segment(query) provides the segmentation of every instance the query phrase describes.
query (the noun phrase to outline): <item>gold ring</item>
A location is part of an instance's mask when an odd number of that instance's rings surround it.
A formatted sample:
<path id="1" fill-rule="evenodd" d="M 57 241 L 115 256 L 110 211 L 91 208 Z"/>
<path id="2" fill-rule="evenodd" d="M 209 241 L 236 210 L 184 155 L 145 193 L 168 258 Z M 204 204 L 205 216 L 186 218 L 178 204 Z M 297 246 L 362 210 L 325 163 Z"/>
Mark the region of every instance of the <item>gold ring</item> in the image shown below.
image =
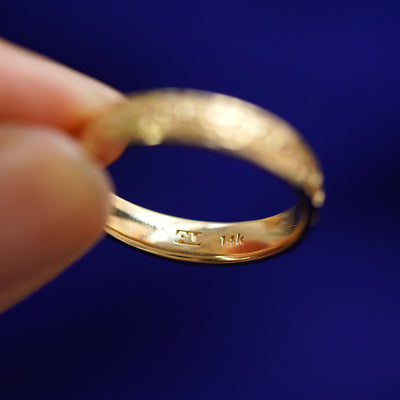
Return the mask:
<path id="1" fill-rule="evenodd" d="M 227 153 L 246 160 L 279 177 L 295 189 L 300 198 L 296 205 L 276 215 L 259 220 L 225 223 L 198 221 L 180 218 L 159 213 L 138 206 L 113 194 L 111 198 L 112 207 L 105 230 L 109 234 L 129 245 L 156 255 L 189 262 L 218 264 L 248 262 L 272 256 L 292 246 L 303 236 L 313 219 L 314 213 L 324 203 L 323 175 L 316 157 L 297 131 L 282 119 L 271 113 L 250 103 L 224 95 L 193 90 L 163 89 L 131 95 L 127 102 L 116 105 L 88 124 L 82 135 L 83 142 L 95 152 L 95 147 L 107 145 L 113 146 L 125 143 L 149 146 L 167 142 L 204 147 Z"/>

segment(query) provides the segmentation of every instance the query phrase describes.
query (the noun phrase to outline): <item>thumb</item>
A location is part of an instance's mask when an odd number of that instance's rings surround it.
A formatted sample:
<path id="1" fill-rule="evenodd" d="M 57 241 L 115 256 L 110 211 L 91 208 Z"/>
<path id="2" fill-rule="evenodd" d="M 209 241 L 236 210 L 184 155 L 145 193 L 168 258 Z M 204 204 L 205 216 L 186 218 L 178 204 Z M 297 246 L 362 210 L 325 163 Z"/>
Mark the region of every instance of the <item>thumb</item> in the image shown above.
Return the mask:
<path id="1" fill-rule="evenodd" d="M 87 158 L 77 144 L 63 133 L 47 127 L 16 125 L 0 125 L 0 222 L 0 311 L 6 309 L 31 293 L 58 274 L 71 263 L 82 255 L 101 235 L 107 214 L 110 185 L 108 178 Z"/>

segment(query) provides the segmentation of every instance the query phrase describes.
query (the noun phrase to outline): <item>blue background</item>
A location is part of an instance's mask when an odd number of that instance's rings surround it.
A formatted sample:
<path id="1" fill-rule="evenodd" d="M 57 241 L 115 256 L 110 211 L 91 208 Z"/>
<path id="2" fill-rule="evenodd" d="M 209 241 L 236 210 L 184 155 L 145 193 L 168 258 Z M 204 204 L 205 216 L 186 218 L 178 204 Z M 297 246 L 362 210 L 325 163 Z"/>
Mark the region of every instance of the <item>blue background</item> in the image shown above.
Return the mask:
<path id="1" fill-rule="evenodd" d="M 209 399 L 383 399 L 400 399 L 400 267 L 399 263 L 400 83 L 400 1 L 330 1 L 180 1 L 1 1 L 0 6 L 0 35 L 42 53 L 126 92 L 165 86 L 189 87 L 220 92 L 246 99 L 281 115 L 300 130 L 319 155 L 325 170 L 328 199 L 318 224 L 300 245 L 282 256 L 252 265 L 216 268 L 175 263 L 138 253 L 107 239 L 56 280 L 0 318 L 0 396 L 1 400 L 94 399 L 186 400 Z M 174 148 L 131 149 L 111 170 L 120 193 L 142 205 L 181 216 L 222 220 L 261 217 L 287 203 L 287 189 L 249 165 L 204 151 Z"/>

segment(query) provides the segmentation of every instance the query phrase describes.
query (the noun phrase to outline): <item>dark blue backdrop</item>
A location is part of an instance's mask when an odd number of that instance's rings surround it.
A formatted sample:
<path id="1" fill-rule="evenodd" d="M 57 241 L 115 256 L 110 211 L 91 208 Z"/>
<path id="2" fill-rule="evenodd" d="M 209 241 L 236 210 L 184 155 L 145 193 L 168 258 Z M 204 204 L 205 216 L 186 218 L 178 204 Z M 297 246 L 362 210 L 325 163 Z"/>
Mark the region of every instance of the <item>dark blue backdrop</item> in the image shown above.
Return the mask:
<path id="1" fill-rule="evenodd" d="M 67 400 L 138 399 L 142 400 L 253 399 L 400 399 L 400 285 L 399 244 L 400 60 L 400 3 L 396 1 L 341 0 L 331 1 L 189 1 L 41 1 L 3 0 L 0 5 L 0 35 L 40 52 L 106 82 L 124 92 L 166 86 L 190 87 L 221 92 L 243 98 L 273 111 L 290 121 L 301 131 L 320 156 L 325 170 L 328 200 L 318 225 L 298 247 L 278 258 L 247 266 L 216 268 L 179 264 L 137 253 L 107 239 L 54 282 L 0 318 L 0 399 Z M 120 192 L 142 205 L 178 215 L 214 219 L 261 217 L 281 204 L 286 194 L 282 186 L 251 167 L 214 154 L 186 149 L 134 149 L 111 169 Z M 164 179 L 178 170 L 185 178 L 184 190 L 178 178 Z M 197 165 L 193 170 L 181 166 L 187 164 Z"/>

